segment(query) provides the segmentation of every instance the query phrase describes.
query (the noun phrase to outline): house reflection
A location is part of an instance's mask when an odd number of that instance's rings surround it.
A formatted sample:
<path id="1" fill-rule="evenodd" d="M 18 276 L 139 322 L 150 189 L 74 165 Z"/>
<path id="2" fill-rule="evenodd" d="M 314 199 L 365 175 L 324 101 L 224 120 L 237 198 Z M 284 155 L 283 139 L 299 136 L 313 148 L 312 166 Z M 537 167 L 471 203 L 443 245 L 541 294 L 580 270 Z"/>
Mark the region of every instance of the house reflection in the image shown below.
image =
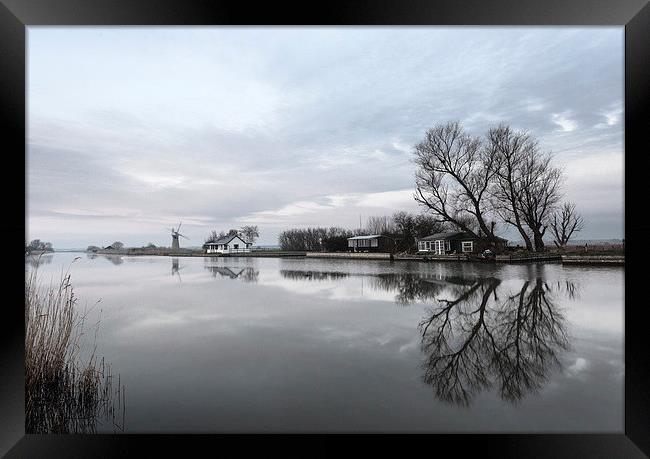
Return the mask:
<path id="1" fill-rule="evenodd" d="M 238 279 L 248 283 L 254 283 L 258 281 L 259 271 L 254 265 L 254 260 L 243 259 L 246 261 L 229 262 L 221 263 L 218 257 L 211 257 L 206 259 L 205 269 L 209 271 L 213 277 L 222 277 L 232 279 Z"/>
<path id="2" fill-rule="evenodd" d="M 559 295 L 575 293 L 575 285 L 564 285 L 563 290 L 547 284 L 539 271 L 530 280 L 525 280 L 517 291 L 504 292 L 501 286 L 501 280 L 496 278 L 478 278 L 460 294 L 451 295 L 449 299 L 437 299 L 438 305 L 430 310 L 428 317 L 418 325 L 422 336 L 421 348 L 425 357 L 423 381 L 434 388 L 437 397 L 442 400 L 460 405 L 468 406 L 476 395 L 486 389 L 495 388 L 502 399 L 512 402 L 518 402 L 527 395 L 541 389 L 553 371 L 560 370 L 560 361 L 558 355 L 569 347 L 565 326 L 565 318 L 555 303 Z"/>
<path id="3" fill-rule="evenodd" d="M 88 260 L 93 260 L 99 257 L 103 258 L 109 261 L 115 265 L 119 265 L 123 263 L 124 261 L 122 256 L 118 255 L 99 254 L 91 252 L 86 252 L 86 256 Z"/>

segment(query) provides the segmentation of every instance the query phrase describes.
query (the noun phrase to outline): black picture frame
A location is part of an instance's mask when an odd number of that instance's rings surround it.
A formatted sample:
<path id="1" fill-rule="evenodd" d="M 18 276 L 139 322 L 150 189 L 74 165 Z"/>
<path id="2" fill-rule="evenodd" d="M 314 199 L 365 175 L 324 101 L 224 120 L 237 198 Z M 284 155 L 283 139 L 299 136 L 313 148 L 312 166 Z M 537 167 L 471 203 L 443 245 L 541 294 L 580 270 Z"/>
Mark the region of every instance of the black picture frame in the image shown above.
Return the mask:
<path id="1" fill-rule="evenodd" d="M 215 453 L 239 437 L 214 435 L 93 435 L 39 436 L 24 434 L 24 311 L 21 305 L 23 279 L 19 273 L 20 240 L 25 238 L 26 197 L 18 190 L 25 191 L 26 27 L 34 25 L 244 25 L 278 24 L 331 25 L 615 25 L 625 26 L 625 212 L 626 264 L 632 268 L 625 281 L 625 434 L 563 435 L 443 435 L 418 437 L 417 441 L 434 453 L 451 447 L 455 456 L 468 454 L 492 457 L 544 457 L 635 458 L 650 455 L 650 380 L 648 376 L 650 357 L 646 335 L 643 283 L 633 281 L 642 276 L 650 224 L 633 210 L 647 209 L 649 160 L 646 132 L 650 126 L 650 7 L 647 0 L 486 1 L 482 0 L 434 1 L 332 1 L 300 4 L 267 2 L 255 6 L 248 2 L 185 0 L 0 0 L 0 107 L 5 169 L 5 207 L 9 211 L 2 225 L 2 238 L 6 241 L 5 252 L 10 258 L 6 281 L 1 356 L 0 454 L 7 453 L 7 457 L 112 457 L 132 454 L 140 449 L 148 454 L 186 452 L 189 447 L 208 446 Z"/>

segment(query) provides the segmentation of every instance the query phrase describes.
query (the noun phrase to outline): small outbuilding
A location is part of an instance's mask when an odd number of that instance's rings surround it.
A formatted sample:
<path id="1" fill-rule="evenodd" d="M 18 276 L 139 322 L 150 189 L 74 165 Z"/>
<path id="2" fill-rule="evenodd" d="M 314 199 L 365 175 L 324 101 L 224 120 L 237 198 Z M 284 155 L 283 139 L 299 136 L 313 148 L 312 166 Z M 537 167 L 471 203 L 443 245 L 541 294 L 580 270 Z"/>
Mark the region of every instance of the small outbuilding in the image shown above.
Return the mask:
<path id="1" fill-rule="evenodd" d="M 349 251 L 358 252 L 390 252 L 394 247 L 395 243 L 393 239 L 382 235 L 365 235 L 361 236 L 356 236 L 347 238 Z"/>
<path id="2" fill-rule="evenodd" d="M 243 240 L 242 238 L 235 234 L 236 235 L 228 235 L 211 242 L 206 243 L 206 253 L 243 253 L 250 252 L 252 244 Z"/>
<path id="3" fill-rule="evenodd" d="M 437 233 L 417 240 L 418 252 L 422 252 L 442 255 L 443 254 L 478 253 L 488 248 L 500 250 L 507 245 L 507 240 L 498 237 L 496 243 L 491 243 L 484 238 L 480 238 L 463 231 L 452 231 Z"/>

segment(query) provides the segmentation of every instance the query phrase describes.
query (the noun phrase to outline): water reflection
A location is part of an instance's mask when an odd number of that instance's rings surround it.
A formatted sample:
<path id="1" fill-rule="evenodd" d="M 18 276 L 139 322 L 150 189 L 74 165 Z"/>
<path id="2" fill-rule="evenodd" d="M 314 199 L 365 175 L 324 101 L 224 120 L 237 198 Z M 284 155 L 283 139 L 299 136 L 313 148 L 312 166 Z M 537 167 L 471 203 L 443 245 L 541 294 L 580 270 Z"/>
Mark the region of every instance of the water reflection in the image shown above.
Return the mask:
<path id="1" fill-rule="evenodd" d="M 438 398 L 445 401 L 467 406 L 479 391 L 496 387 L 502 399 L 512 402 L 517 402 L 527 395 L 540 389 L 548 379 L 550 374 L 561 366 L 557 353 L 567 350 L 569 345 L 565 330 L 565 318 L 555 303 L 555 294 L 560 293 L 544 282 L 542 276 L 524 281 L 519 290 L 499 297 L 500 280 L 495 278 L 479 278 L 461 294 L 449 299 L 438 299 L 438 306 L 431 309 L 428 317 L 419 324 L 422 335 L 422 350 L 425 355 L 423 380 L 433 387 Z"/>
<path id="2" fill-rule="evenodd" d="M 178 276 L 179 282 L 183 282 L 179 271 L 184 268 L 179 268 L 179 259 L 173 256 L 172 260 L 172 264 L 171 273 L 172 277 L 174 276 Z"/>
<path id="3" fill-rule="evenodd" d="M 258 431 L 271 427 L 278 431 L 338 431 L 525 432 L 620 432 L 623 424 L 623 269 L 565 267 L 557 263 L 529 269 L 527 265 L 353 261 L 319 259 L 142 257 L 126 257 L 119 267 L 101 259 L 79 263 L 74 273 L 85 303 L 100 298 L 107 313 L 99 339 L 102 352 L 119 368 L 131 394 L 125 421 L 129 432 L 213 431 Z M 75 255 L 56 253 L 45 271 L 48 275 L 68 266 Z M 255 278 L 260 271 L 256 284 L 244 283 L 243 278 Z M 176 261 L 183 284 L 176 280 Z"/>
<path id="4" fill-rule="evenodd" d="M 293 280 L 327 281 L 345 278 L 351 275 L 348 273 L 332 271 L 316 271 L 294 270 L 281 269 L 280 273 L 282 277 Z"/>
<path id="5" fill-rule="evenodd" d="M 408 305 L 416 301 L 428 301 L 436 298 L 443 290 L 456 287 L 461 287 L 467 285 L 469 281 L 463 278 L 454 276 L 441 276 L 437 275 L 425 276 L 414 274 L 400 274 L 388 273 L 378 275 L 373 277 L 373 286 L 391 292 L 395 292 L 395 302 L 399 305 Z"/>
<path id="6" fill-rule="evenodd" d="M 332 271 L 294 270 L 281 269 L 280 273 L 283 278 L 298 281 L 334 281 L 346 278 L 355 277 L 360 278 L 361 282 L 365 282 L 368 288 L 372 288 L 395 294 L 394 301 L 399 305 L 408 305 L 418 301 L 424 302 L 435 299 L 438 294 L 454 285 L 463 286 L 473 281 L 459 276 L 447 276 L 438 274 L 408 273 L 379 273 L 375 274 L 359 273 L 352 273 Z"/>
<path id="7" fill-rule="evenodd" d="M 99 254 L 91 252 L 87 252 L 86 255 L 87 259 L 92 260 L 96 259 L 102 257 L 100 258 L 106 259 L 115 265 L 119 265 L 123 263 L 124 262 L 123 257 L 119 255 Z"/>
<path id="8" fill-rule="evenodd" d="M 435 273 L 386 273 L 366 274 L 329 271 L 295 270 L 279 270 L 283 278 L 298 281 L 331 281 L 357 276 L 373 287 L 395 294 L 394 301 L 401 306 L 417 301 L 436 305 L 429 308 L 426 317 L 418 325 L 421 335 L 421 349 L 424 356 L 423 381 L 434 388 L 436 396 L 444 401 L 468 407 L 477 393 L 495 387 L 502 399 L 515 403 L 529 394 L 542 388 L 553 371 L 561 369 L 558 355 L 569 348 L 564 315 L 556 303 L 560 295 L 574 300 L 578 294 L 578 286 L 570 280 L 558 281 L 552 284 L 545 282 L 543 266 L 532 265 L 527 268 L 527 280 L 515 287 L 502 287 L 503 281 L 491 272 L 491 276 L 470 278 L 453 275 L 447 276 Z"/>
<path id="9" fill-rule="evenodd" d="M 32 254 L 26 255 L 26 261 L 32 268 L 36 268 L 40 265 L 44 265 L 52 263 L 53 258 L 53 254 L 49 253 L 47 254 L 42 254 L 34 255 Z"/>
<path id="10" fill-rule="evenodd" d="M 243 258 L 236 261 L 229 261 L 223 262 L 217 257 L 206 258 L 206 262 L 204 268 L 210 272 L 214 278 L 221 277 L 232 279 L 238 279 L 248 283 L 254 283 L 258 281 L 259 275 L 259 270 L 255 266 L 255 260 L 247 259 Z"/>

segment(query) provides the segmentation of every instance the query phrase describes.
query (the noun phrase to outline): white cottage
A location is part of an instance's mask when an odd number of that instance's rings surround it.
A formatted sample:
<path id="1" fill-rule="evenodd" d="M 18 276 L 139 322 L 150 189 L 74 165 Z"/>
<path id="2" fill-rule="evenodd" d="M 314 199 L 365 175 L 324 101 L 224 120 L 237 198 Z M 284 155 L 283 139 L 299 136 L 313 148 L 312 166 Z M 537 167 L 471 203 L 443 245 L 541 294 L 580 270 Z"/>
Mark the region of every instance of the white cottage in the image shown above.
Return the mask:
<path id="1" fill-rule="evenodd" d="M 228 235 L 211 242 L 205 244 L 206 248 L 206 253 L 243 253 L 250 252 L 252 244 L 245 241 L 242 238 L 235 234 L 236 235 Z"/>

